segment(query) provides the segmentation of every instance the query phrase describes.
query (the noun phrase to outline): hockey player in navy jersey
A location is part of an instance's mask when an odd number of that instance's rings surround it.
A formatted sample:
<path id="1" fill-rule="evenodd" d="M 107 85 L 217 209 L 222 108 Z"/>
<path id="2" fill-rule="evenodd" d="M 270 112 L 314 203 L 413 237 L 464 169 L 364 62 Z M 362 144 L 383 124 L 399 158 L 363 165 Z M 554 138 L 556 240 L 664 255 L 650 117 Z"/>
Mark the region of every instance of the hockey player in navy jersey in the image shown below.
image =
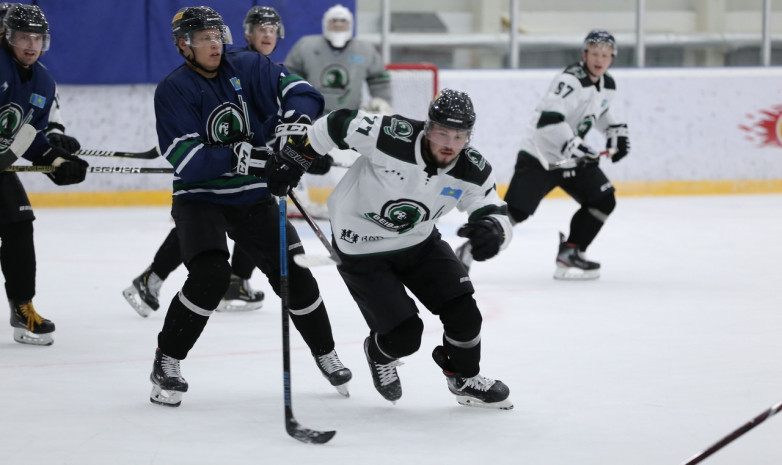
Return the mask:
<path id="1" fill-rule="evenodd" d="M 232 42 L 229 28 L 211 7 L 182 7 L 172 20 L 173 43 L 186 61 L 158 83 L 154 100 L 158 138 L 162 154 L 174 167 L 172 214 L 180 241 L 183 260 L 188 269 L 188 276 L 182 288 L 171 301 L 158 341 L 151 377 L 153 388 L 150 398 L 153 403 L 177 407 L 188 386 L 180 371 L 180 361 L 186 358 L 228 287 L 231 271 L 228 259 L 226 232 L 266 275 L 276 293 L 280 287 L 278 207 L 267 186 L 264 167 L 268 158 L 264 122 L 274 115 L 283 115 L 283 121 L 316 118 L 323 109 L 323 97 L 298 76 L 287 75 L 283 68 L 259 53 L 225 53 L 225 45 Z M 308 270 L 294 266 L 288 266 L 290 277 L 290 309 L 292 321 L 309 347 L 318 367 L 329 382 L 345 395 L 352 372 L 343 366 L 336 354 L 329 318 L 315 279 Z M 287 232 L 291 246 L 289 258 L 304 252 L 295 230 L 289 223 Z"/>
<path id="2" fill-rule="evenodd" d="M 584 253 L 616 206 L 615 189 L 599 166 L 600 154 L 583 141 L 590 129 L 596 129 L 606 136 L 606 150 L 614 163 L 629 154 L 630 146 L 627 124 L 614 116 L 611 105 L 616 92 L 616 84 L 608 70 L 617 51 L 614 36 L 604 30 L 592 30 L 583 42 L 582 61 L 569 66 L 552 81 L 545 95 L 524 130 L 522 145 L 508 190 L 505 196 L 510 218 L 514 224 L 524 221 L 535 212 L 542 199 L 558 185 L 581 205 L 571 219 L 569 237 L 561 233 L 554 278 L 566 280 L 598 279 L 601 264 L 587 259 Z M 468 269 L 472 260 L 469 243 L 457 248 L 457 252 Z"/>
<path id="3" fill-rule="evenodd" d="M 32 5 L 12 4 L 3 20 L 4 33 L 0 39 L 0 263 L 5 276 L 5 288 L 11 309 L 10 323 L 14 330 L 14 338 L 17 342 L 38 345 L 49 345 L 53 343 L 54 323 L 38 314 L 31 301 L 35 295 L 36 263 L 33 233 L 34 215 L 25 191 L 16 173 L 3 171 L 20 157 L 30 160 L 34 165 L 56 166 L 55 171 L 46 175 L 58 185 L 75 184 L 84 181 L 88 166 L 86 162 L 51 144 L 44 132 L 48 122 L 55 94 L 55 82 L 51 74 L 38 60 L 49 47 L 50 39 L 48 22 L 40 8 Z"/>
<path id="4" fill-rule="evenodd" d="M 316 159 L 335 147 L 352 147 L 361 155 L 338 184 L 327 202 L 337 251 L 342 262 L 338 269 L 370 329 L 364 348 L 376 389 L 386 399 L 393 402 L 401 398 L 402 389 L 397 370 L 401 358 L 415 353 L 420 347 L 424 326 L 415 303 L 407 294 L 408 290 L 444 324 L 443 344 L 434 349 L 433 356 L 445 375 L 448 387 L 460 404 L 505 409 L 512 409 L 508 387 L 503 383 L 480 375 L 481 332 L 482 316 L 473 297 L 474 290 L 466 271 L 434 225 L 439 218 L 455 208 L 468 214 L 469 220 L 459 231 L 459 235 L 469 238 L 477 260 L 489 259 L 507 246 L 511 237 L 511 226 L 506 214 L 505 204 L 498 196 L 491 166 L 478 151 L 467 145 L 476 119 L 472 101 L 466 93 L 445 89 L 431 103 L 426 123 L 401 117 L 342 110 L 333 112 L 315 122 L 309 130 L 306 139 L 286 147 L 274 157 L 268 168 L 269 186 L 273 193 L 295 184 L 306 168 L 306 160 Z"/>

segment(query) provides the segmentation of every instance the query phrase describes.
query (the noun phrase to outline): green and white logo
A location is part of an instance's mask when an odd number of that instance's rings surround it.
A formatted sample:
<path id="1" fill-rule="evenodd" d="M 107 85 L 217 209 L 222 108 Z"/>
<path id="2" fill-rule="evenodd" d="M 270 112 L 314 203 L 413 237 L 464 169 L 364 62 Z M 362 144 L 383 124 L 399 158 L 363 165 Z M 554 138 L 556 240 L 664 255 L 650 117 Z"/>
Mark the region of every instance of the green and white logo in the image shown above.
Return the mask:
<path id="1" fill-rule="evenodd" d="M 372 212 L 366 213 L 364 216 L 386 230 L 393 231 L 401 234 L 411 230 L 417 224 L 429 219 L 430 213 L 426 205 L 411 199 L 399 199 L 386 202 L 379 213 Z"/>
<path id="2" fill-rule="evenodd" d="M 244 115 L 239 107 L 232 103 L 223 103 L 212 111 L 207 121 L 207 132 L 209 135 L 209 143 L 217 145 L 227 145 L 245 139 L 249 128 L 246 127 Z"/>
<path id="3" fill-rule="evenodd" d="M 409 122 L 404 120 L 400 120 L 396 118 L 391 118 L 390 125 L 383 127 L 384 133 L 396 139 L 402 140 L 406 142 L 412 142 L 410 137 L 413 133 L 413 127 Z"/>
<path id="4" fill-rule="evenodd" d="M 13 141 L 12 137 L 22 124 L 23 114 L 22 108 L 18 105 L 14 103 L 11 103 L 0 109 L 0 151 L 5 151 Z"/>

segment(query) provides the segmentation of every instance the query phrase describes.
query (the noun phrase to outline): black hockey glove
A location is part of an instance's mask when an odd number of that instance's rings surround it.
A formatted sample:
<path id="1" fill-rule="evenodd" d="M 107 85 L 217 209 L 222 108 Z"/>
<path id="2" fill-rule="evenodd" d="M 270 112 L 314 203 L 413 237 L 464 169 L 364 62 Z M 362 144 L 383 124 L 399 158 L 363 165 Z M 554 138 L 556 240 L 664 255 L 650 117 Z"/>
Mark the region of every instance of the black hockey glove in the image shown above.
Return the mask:
<path id="1" fill-rule="evenodd" d="M 612 162 L 616 162 L 628 155 L 630 150 L 629 134 L 627 124 L 620 124 L 609 126 L 605 133 L 606 137 L 606 149 L 609 150 L 613 148 L 617 150 L 615 154 L 611 156 Z"/>
<path id="2" fill-rule="evenodd" d="M 49 173 L 45 173 L 56 185 L 66 185 L 77 184 L 84 181 L 89 166 L 87 162 L 57 147 L 50 147 L 45 149 L 44 153 L 33 161 L 33 165 L 40 166 L 54 166 L 56 171 Z"/>
<path id="3" fill-rule="evenodd" d="M 329 172 L 330 169 L 334 160 L 330 155 L 326 154 L 326 155 L 315 157 L 310 167 L 307 171 L 309 174 L 318 175 L 323 175 Z"/>
<path id="4" fill-rule="evenodd" d="M 311 121 L 310 117 L 304 114 L 296 114 L 290 109 L 279 122 L 275 129 L 275 151 L 280 153 L 285 145 L 299 146 L 303 146 L 307 137 L 307 131 L 311 125 Z"/>
<path id="5" fill-rule="evenodd" d="M 266 172 L 265 168 L 268 161 L 271 156 L 271 149 L 267 147 L 253 147 L 249 142 L 239 142 L 234 144 L 232 148 L 233 152 L 232 164 L 231 166 L 232 172 L 243 175 L 250 175 L 258 177 L 265 177 Z"/>
<path id="6" fill-rule="evenodd" d="M 486 217 L 474 222 L 470 222 L 464 225 L 457 231 L 457 235 L 461 237 L 468 238 L 472 247 L 472 255 L 474 260 L 479 261 L 484 261 L 495 256 L 499 251 L 502 244 L 505 238 L 503 228 L 495 218 Z"/>
<path id="7" fill-rule="evenodd" d="M 49 140 L 51 146 L 60 148 L 69 153 L 72 154 L 76 152 L 82 147 L 76 138 L 64 134 L 58 133 L 51 133 L 46 136 Z"/>

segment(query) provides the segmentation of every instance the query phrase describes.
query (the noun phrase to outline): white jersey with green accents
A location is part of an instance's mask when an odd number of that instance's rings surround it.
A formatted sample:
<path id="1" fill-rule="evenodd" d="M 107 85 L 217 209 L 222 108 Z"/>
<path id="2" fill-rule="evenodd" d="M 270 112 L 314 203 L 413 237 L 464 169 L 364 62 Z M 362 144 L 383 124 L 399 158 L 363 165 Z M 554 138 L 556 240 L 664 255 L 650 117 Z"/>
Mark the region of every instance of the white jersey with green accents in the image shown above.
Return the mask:
<path id="1" fill-rule="evenodd" d="M 432 233 L 436 220 L 455 208 L 468 214 L 471 221 L 487 216 L 495 217 L 504 229 L 506 238 L 501 248 L 507 247 L 511 237 L 511 226 L 505 211 L 505 203 L 497 194 L 495 177 L 488 161 L 477 151 L 470 147 L 465 148 L 451 164 L 444 168 L 427 167 L 422 157 L 421 141 L 424 135 L 424 122 L 404 118 L 398 115 L 385 116 L 357 111 L 340 110 L 315 122 L 308 133 L 312 148 L 323 155 L 335 147 L 343 149 L 352 148 L 361 155 L 337 185 L 327 201 L 332 228 L 339 250 L 350 255 L 384 254 L 404 249 L 420 244 Z"/>
<path id="2" fill-rule="evenodd" d="M 616 90 L 616 83 L 609 73 L 605 73 L 595 84 L 591 81 L 580 62 L 569 66 L 552 80 L 545 95 L 536 108 L 533 116 L 524 129 L 521 149 L 535 156 L 545 168 L 565 159 L 562 150 L 566 143 L 575 136 L 584 137 L 593 127 L 602 132 L 608 127 L 617 123 L 610 110 Z"/>
<path id="3" fill-rule="evenodd" d="M 294 44 L 284 62 L 290 73 L 301 76 L 322 93 L 325 99 L 325 112 L 346 108 L 354 111 L 360 108 L 362 101 L 362 86 L 366 80 L 372 97 L 380 97 L 393 106 L 390 76 L 386 70 L 381 56 L 372 45 L 354 38 L 342 49 L 337 50 L 331 47 L 322 35 L 311 35 L 303 37 Z"/>

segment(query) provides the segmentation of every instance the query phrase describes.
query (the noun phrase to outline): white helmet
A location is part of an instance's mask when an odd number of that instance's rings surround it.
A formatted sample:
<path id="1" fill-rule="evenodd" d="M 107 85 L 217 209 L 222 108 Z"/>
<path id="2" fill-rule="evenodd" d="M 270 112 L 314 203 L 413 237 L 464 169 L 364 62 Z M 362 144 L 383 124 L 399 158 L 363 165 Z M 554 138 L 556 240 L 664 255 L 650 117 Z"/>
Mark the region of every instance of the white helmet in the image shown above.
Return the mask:
<path id="1" fill-rule="evenodd" d="M 322 23 L 323 34 L 327 41 L 335 48 L 343 48 L 353 36 L 353 15 L 349 9 L 339 4 L 328 9 L 323 16 Z M 330 22 L 337 20 L 341 20 L 347 23 L 347 29 L 343 30 L 330 30 Z"/>

